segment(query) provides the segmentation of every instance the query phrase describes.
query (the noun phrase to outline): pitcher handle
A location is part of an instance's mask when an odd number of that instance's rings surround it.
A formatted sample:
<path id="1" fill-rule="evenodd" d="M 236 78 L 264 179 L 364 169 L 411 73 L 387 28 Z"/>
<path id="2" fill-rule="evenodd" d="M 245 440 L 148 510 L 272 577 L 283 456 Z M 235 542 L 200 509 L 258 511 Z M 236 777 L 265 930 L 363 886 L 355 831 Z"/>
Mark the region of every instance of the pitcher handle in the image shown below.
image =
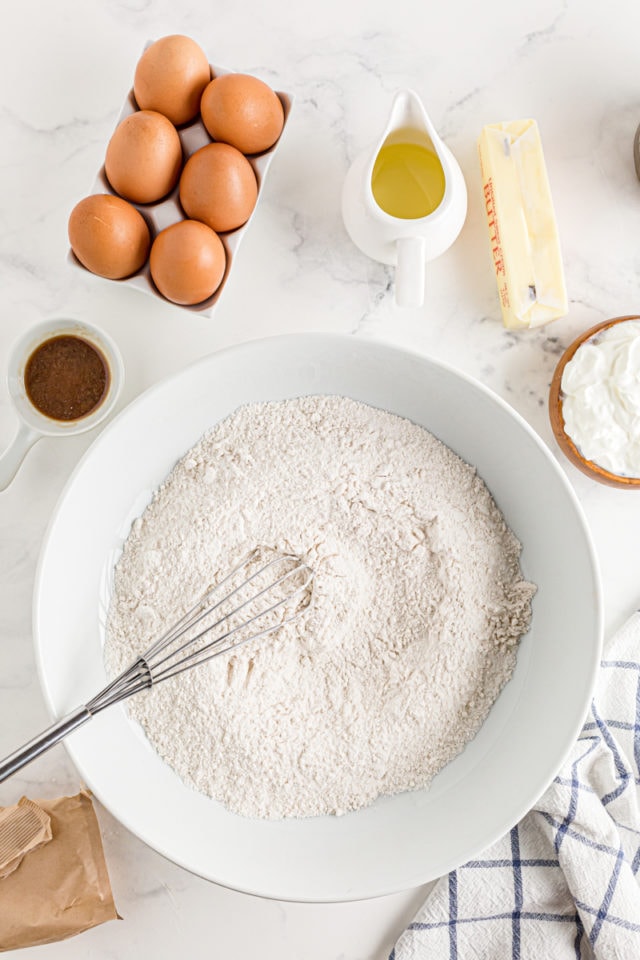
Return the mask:
<path id="1" fill-rule="evenodd" d="M 425 293 L 425 242 L 423 237 L 407 237 L 396 240 L 397 262 L 395 278 L 395 294 L 396 302 L 399 306 L 412 307 L 419 307 L 423 305 Z"/>
<path id="2" fill-rule="evenodd" d="M 25 423 L 21 421 L 18 429 L 10 445 L 0 457 L 0 491 L 4 490 L 9 486 L 28 451 L 41 436 L 40 432 L 31 428 Z"/>

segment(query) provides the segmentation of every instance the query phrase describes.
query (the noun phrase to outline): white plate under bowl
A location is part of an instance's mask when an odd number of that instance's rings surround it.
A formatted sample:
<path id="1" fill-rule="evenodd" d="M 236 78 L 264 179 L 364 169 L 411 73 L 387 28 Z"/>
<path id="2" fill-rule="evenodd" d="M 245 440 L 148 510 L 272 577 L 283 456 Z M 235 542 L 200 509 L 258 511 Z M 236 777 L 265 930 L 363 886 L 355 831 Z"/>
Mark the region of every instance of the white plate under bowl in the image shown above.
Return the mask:
<path id="1" fill-rule="evenodd" d="M 35 643 L 42 687 L 52 714 L 59 717 L 98 691 L 106 681 L 101 649 L 111 570 L 129 526 L 177 460 L 208 428 L 243 403 L 322 393 L 348 396 L 409 418 L 426 427 L 478 469 L 523 546 L 523 574 L 537 584 L 531 629 L 520 645 L 516 670 L 475 739 L 435 779 L 430 789 L 382 798 L 368 808 L 344 816 L 270 822 L 243 818 L 187 787 L 157 755 L 120 705 L 109 709 L 69 737 L 66 746 L 84 780 L 110 812 L 143 841 L 188 870 L 232 888 L 274 898 L 304 901 L 341 901 L 374 897 L 428 882 L 473 857 L 517 822 L 551 782 L 579 731 L 589 705 L 600 656 L 602 625 L 601 591 L 595 554 L 579 503 L 559 466 L 536 434 L 507 404 L 471 379 L 438 362 L 382 344 L 339 335 L 301 334 L 254 341 L 213 354 L 148 390 L 117 417 L 92 444 L 66 486 L 47 532 L 37 573 L 34 612 Z"/>

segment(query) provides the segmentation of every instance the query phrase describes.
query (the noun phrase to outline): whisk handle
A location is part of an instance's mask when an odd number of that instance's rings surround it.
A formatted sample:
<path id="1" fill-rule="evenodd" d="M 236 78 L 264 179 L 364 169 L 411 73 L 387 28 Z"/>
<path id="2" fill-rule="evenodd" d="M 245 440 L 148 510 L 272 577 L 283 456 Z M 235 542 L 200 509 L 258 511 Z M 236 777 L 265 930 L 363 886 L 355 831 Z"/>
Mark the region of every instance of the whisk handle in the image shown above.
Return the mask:
<path id="1" fill-rule="evenodd" d="M 74 730 L 91 718 L 92 714 L 86 706 L 81 706 L 51 726 L 0 762 L 0 782 L 4 781 L 59 742 Z"/>

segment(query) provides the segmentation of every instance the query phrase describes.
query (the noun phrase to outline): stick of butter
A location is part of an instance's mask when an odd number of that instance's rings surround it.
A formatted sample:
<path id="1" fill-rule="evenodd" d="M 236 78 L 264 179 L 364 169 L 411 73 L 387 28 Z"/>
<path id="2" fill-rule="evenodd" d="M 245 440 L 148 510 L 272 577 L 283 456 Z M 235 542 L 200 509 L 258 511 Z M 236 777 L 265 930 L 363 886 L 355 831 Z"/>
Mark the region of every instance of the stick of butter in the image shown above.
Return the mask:
<path id="1" fill-rule="evenodd" d="M 488 125 L 483 128 L 479 141 L 480 162 L 484 197 L 494 264 L 504 326 L 513 330 L 539 326 L 567 314 L 568 306 L 557 226 L 537 123 L 530 119 Z"/>

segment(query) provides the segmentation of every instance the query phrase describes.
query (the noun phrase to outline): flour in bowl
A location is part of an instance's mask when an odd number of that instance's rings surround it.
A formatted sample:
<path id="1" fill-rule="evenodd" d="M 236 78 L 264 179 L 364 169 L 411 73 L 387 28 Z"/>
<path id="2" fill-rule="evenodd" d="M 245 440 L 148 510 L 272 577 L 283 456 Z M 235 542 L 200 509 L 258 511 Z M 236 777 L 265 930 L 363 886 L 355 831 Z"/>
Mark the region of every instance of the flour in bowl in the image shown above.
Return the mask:
<path id="1" fill-rule="evenodd" d="M 519 565 L 520 546 L 477 472 L 427 431 L 405 419 L 343 397 L 313 396 L 290 400 L 246 405 L 215 426 L 183 457 L 133 525 L 116 568 L 114 592 L 108 616 L 105 657 L 110 676 L 124 668 L 216 580 L 256 546 L 303 556 L 315 572 L 311 601 L 300 617 L 276 633 L 179 676 L 129 700 L 128 709 L 157 751 L 185 782 L 245 816 L 276 818 L 341 813 L 369 805 L 377 797 L 423 786 L 473 738 L 514 668 L 518 642 L 529 626 L 534 586 L 523 579 Z"/>

